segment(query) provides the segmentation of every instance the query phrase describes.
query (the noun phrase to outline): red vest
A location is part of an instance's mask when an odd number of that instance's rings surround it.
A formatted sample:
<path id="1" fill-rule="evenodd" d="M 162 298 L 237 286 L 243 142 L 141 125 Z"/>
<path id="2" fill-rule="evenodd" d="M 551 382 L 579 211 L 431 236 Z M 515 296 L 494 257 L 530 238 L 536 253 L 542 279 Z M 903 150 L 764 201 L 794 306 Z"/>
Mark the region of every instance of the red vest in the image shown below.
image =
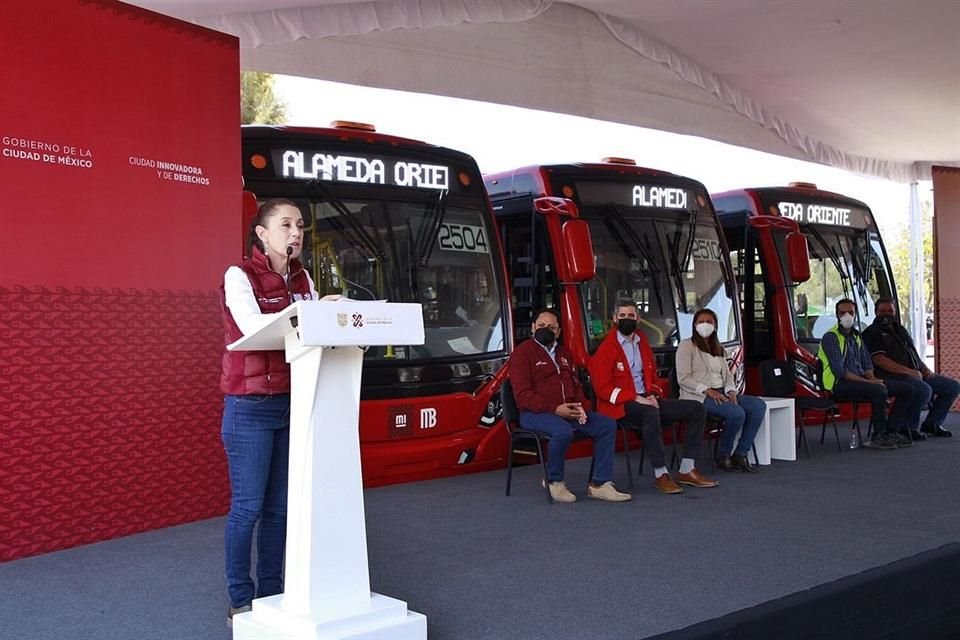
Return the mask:
<path id="1" fill-rule="evenodd" d="M 222 359 L 221 390 L 227 395 L 269 395 L 290 392 L 290 370 L 283 351 L 225 351 Z M 279 312 L 291 304 L 291 294 L 307 297 L 310 293 L 310 283 L 302 265 L 297 259 L 291 260 L 291 273 L 288 286 L 281 275 L 271 270 L 266 256 L 259 249 L 254 248 L 252 257 L 245 260 L 239 266 L 246 274 L 252 286 L 255 298 L 261 312 L 265 314 Z M 221 303 L 224 318 L 225 344 L 230 344 L 243 336 L 226 305 L 224 289 L 221 285 Z"/>

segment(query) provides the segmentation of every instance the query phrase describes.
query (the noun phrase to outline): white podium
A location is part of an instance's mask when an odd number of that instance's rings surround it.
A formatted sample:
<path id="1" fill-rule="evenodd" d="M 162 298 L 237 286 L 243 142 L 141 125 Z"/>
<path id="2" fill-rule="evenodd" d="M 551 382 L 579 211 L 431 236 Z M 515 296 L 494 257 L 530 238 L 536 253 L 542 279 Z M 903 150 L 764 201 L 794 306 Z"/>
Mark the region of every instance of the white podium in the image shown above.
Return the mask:
<path id="1" fill-rule="evenodd" d="M 233 617 L 234 640 L 288 639 L 293 640 L 427 640 L 426 616 L 408 610 L 405 602 L 370 592 L 358 427 L 363 346 L 396 344 L 413 345 L 424 344 L 424 331 L 420 304 L 344 301 L 300 301 L 284 310 L 256 332 L 228 346 L 230 350 L 284 350 L 291 367 L 291 396 L 287 539 L 285 561 L 285 593 L 255 600 L 251 612 Z"/>

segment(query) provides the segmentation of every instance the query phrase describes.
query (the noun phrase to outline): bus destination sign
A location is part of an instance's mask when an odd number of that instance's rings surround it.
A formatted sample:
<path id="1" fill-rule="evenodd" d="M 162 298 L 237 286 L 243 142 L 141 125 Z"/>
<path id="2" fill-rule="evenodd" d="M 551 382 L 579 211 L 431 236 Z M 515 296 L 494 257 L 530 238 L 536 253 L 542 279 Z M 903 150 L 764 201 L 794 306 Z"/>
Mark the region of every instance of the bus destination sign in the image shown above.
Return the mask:
<path id="1" fill-rule="evenodd" d="M 589 181 L 577 183 L 577 192 L 581 202 L 597 204 L 608 203 L 633 207 L 685 210 L 696 207 L 697 200 L 689 190 L 681 188 L 661 185 L 639 184 L 632 184 L 628 182 Z"/>
<path id="2" fill-rule="evenodd" d="M 450 170 L 447 166 L 382 156 L 350 155 L 289 149 L 272 150 L 273 164 L 278 177 L 308 180 L 318 179 L 326 181 L 409 187 L 425 189 L 446 190 L 450 188 Z"/>
<path id="3" fill-rule="evenodd" d="M 780 214 L 801 224 L 819 224 L 835 226 L 861 228 L 869 226 L 870 220 L 868 213 L 864 210 L 859 208 L 846 207 L 829 204 L 807 203 L 780 201 L 777 205 Z"/>

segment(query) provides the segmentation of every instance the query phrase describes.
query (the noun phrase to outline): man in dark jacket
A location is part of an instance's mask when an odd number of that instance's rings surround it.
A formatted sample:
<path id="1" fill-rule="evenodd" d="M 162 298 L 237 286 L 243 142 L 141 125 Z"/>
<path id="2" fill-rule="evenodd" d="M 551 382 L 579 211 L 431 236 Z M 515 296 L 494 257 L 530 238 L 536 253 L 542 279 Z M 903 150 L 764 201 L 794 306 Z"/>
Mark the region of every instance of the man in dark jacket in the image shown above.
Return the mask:
<path id="1" fill-rule="evenodd" d="M 511 355 L 509 366 L 514 395 L 520 412 L 519 421 L 521 427 L 550 435 L 547 466 L 549 491 L 556 502 L 574 502 L 577 498 L 567 487 L 564 481 L 564 459 L 575 432 L 584 433 L 594 440 L 594 475 L 587 488 L 587 497 L 616 502 L 629 501 L 632 495 L 617 491 L 611 480 L 617 423 L 609 418 L 583 408 L 585 398 L 574 368 L 572 354 L 556 341 L 560 333 L 559 315 L 553 309 L 546 309 L 537 315 L 532 327 L 534 337 L 520 344 Z"/>
<path id="2" fill-rule="evenodd" d="M 906 420 L 914 440 L 924 440 L 928 434 L 935 437 L 949 437 L 953 434 L 942 426 L 948 412 L 960 393 L 960 383 L 948 377 L 936 374 L 925 365 L 918 353 L 908 332 L 897 320 L 895 300 L 889 298 L 879 298 L 875 305 L 876 319 L 863 333 L 864 341 L 880 377 L 885 380 L 895 380 L 909 384 L 913 389 L 913 396 L 906 410 Z M 933 397 L 933 404 L 921 427 L 920 414 L 929 402 Z"/>

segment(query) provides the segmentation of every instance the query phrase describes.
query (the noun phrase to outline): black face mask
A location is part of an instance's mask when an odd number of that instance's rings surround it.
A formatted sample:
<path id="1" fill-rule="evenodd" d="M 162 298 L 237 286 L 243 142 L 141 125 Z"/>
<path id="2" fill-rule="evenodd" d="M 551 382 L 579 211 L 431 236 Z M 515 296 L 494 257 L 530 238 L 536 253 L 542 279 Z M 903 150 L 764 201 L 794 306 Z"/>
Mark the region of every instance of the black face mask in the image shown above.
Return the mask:
<path id="1" fill-rule="evenodd" d="M 534 333 L 534 339 L 543 346 L 548 347 L 552 345 L 556 340 L 556 336 L 552 330 L 545 327 L 537 329 Z"/>
<path id="2" fill-rule="evenodd" d="M 897 322 L 895 316 L 891 315 L 878 315 L 875 320 L 878 325 L 879 326 L 887 328 L 896 326 Z"/>
<path id="3" fill-rule="evenodd" d="M 628 318 L 622 318 L 617 321 L 618 330 L 623 336 L 629 337 L 635 333 L 637 326 L 637 320 Z"/>

